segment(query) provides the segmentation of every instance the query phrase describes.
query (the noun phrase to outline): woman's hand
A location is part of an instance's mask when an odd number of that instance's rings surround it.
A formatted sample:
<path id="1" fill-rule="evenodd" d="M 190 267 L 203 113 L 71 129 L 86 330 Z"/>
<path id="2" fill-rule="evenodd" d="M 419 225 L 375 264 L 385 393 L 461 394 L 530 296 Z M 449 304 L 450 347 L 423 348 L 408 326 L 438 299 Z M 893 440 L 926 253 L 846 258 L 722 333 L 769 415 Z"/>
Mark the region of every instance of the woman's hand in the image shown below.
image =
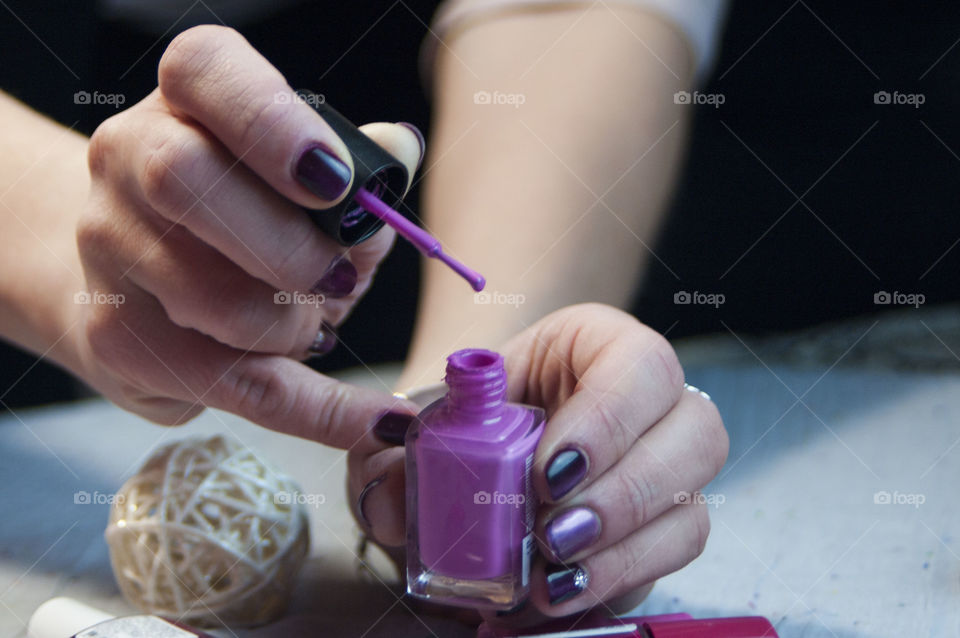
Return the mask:
<path id="1" fill-rule="evenodd" d="M 81 376 L 115 402 L 156 422 L 183 423 L 208 405 L 230 411 L 265 426 L 343 448 L 358 443 L 382 412 L 404 407 L 386 393 L 349 387 L 318 374 L 296 360 L 328 352 L 336 343 L 335 329 L 370 285 L 377 266 L 393 244 L 394 232 L 386 227 L 366 242 L 347 250 L 320 232 L 300 207 L 325 208 L 341 200 L 353 179 L 353 165 L 343 142 L 311 107 L 297 98 L 280 73 L 232 29 L 204 25 L 182 33 L 170 44 L 159 65 L 159 87 L 144 100 L 104 122 L 90 139 L 88 158 L 92 184 L 76 235 L 91 302 L 79 307 Z M 422 152 L 419 134 L 405 126 L 377 122 L 362 129 L 415 172 Z"/>
<path id="2" fill-rule="evenodd" d="M 621 612 L 637 604 L 656 579 L 682 567 L 702 552 L 710 526 L 705 504 L 678 504 L 678 495 L 690 494 L 708 484 L 727 459 L 728 439 L 715 405 L 699 392 L 684 391 L 684 374 L 668 341 L 631 316 L 607 306 L 590 304 L 573 306 L 554 312 L 513 338 L 503 348 L 510 388 L 510 400 L 545 407 L 549 419 L 537 450 L 532 476 L 541 502 L 535 530 L 542 558 L 535 563 L 531 576 L 531 604 L 513 617 L 490 618 L 497 622 L 529 622 L 540 616 L 563 616 L 594 607 Z M 367 455 L 356 451 L 350 455 L 350 487 L 365 530 L 387 547 L 403 543 L 403 449 L 394 448 Z"/>

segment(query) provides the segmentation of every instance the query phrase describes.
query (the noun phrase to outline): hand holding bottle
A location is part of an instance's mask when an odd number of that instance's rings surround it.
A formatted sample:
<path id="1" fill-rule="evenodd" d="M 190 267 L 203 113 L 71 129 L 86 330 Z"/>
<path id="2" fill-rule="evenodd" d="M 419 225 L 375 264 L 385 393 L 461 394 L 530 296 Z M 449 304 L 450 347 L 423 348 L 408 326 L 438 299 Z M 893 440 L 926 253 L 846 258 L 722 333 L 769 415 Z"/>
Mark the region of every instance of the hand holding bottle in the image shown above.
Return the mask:
<path id="1" fill-rule="evenodd" d="M 556 311 L 513 338 L 502 349 L 509 381 L 508 401 L 543 407 L 548 419 L 536 453 L 532 476 L 541 504 L 534 529 L 541 556 L 534 564 L 530 575 L 531 597 L 522 615 L 563 616 L 597 606 L 620 610 L 635 603 L 656 579 L 684 566 L 702 552 L 710 526 L 705 504 L 676 496 L 692 494 L 716 476 L 726 459 L 728 439 L 715 405 L 699 392 L 685 390 L 683 372 L 667 340 L 631 316 L 608 306 L 585 304 Z M 386 446 L 373 454 L 351 452 L 349 486 L 362 526 L 383 546 L 398 547 L 404 542 L 404 450 Z M 380 428 L 381 438 L 400 442 L 404 423 L 398 416 L 392 428 Z"/>

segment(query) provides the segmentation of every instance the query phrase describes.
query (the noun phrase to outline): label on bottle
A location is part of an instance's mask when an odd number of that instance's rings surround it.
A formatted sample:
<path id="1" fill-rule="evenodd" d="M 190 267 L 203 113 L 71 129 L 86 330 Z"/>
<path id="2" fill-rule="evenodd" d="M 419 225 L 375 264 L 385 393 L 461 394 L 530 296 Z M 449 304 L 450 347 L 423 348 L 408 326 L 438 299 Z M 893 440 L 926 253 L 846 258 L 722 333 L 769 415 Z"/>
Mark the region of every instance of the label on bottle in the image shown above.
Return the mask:
<path id="1" fill-rule="evenodd" d="M 526 535 L 523 541 L 522 554 L 522 587 L 527 587 L 529 582 L 530 567 L 533 554 L 535 550 L 534 535 L 531 533 Z"/>
<path id="2" fill-rule="evenodd" d="M 531 532 L 535 523 L 537 505 L 537 501 L 532 484 L 532 466 L 535 455 L 531 454 L 525 459 L 524 470 L 524 481 L 525 509 L 526 519 L 525 523 L 526 527 L 526 532 Z"/>
<path id="3" fill-rule="evenodd" d="M 75 638 L 196 638 L 197 634 L 180 628 L 158 617 L 141 615 L 128 617 L 117 618 L 100 623 L 77 634 Z"/>
<path id="4" fill-rule="evenodd" d="M 523 540 L 522 547 L 522 587 L 528 587 L 530 567 L 535 549 L 533 529 L 535 523 L 537 499 L 532 486 L 532 466 L 535 455 L 531 454 L 525 459 L 524 470 L 524 486 L 526 502 L 526 535 Z"/>

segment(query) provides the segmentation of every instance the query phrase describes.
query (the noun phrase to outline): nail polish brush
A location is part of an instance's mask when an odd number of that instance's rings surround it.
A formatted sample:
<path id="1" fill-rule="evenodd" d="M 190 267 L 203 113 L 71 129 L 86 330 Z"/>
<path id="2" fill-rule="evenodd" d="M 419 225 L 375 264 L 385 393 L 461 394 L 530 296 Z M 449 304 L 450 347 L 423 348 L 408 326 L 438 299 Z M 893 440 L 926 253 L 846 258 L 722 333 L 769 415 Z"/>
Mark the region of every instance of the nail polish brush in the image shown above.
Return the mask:
<path id="1" fill-rule="evenodd" d="M 304 95 L 305 99 L 341 138 L 351 155 L 354 166 L 354 178 L 349 192 L 337 206 L 321 210 L 306 209 L 315 223 L 327 234 L 344 246 L 352 246 L 368 239 L 380 229 L 385 223 L 395 229 L 397 233 L 416 247 L 425 257 L 438 259 L 467 281 L 475 291 L 481 291 L 485 285 L 485 278 L 477 272 L 443 252 L 440 242 L 397 210 L 407 186 L 408 172 L 405 165 L 390 154 L 329 105 L 319 95 Z"/>

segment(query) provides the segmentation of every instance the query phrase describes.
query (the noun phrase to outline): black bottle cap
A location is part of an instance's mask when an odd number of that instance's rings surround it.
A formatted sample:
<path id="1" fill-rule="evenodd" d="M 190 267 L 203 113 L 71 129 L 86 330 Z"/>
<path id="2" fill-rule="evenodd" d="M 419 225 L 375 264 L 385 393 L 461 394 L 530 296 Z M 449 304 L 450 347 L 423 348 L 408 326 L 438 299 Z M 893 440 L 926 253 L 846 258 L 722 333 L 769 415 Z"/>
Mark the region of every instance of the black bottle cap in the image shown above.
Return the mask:
<path id="1" fill-rule="evenodd" d="M 349 151 L 353 160 L 354 176 L 349 192 L 338 205 L 325 209 L 305 209 L 314 221 L 324 232 L 344 246 L 355 245 L 369 238 L 383 226 L 384 222 L 358 205 L 354 200 L 355 193 L 362 187 L 372 192 L 392 208 L 397 209 L 407 187 L 408 173 L 406 166 L 363 133 L 352 123 L 325 102 L 323 96 L 303 91 L 297 91 L 302 99 L 313 107 L 340 137 Z"/>

